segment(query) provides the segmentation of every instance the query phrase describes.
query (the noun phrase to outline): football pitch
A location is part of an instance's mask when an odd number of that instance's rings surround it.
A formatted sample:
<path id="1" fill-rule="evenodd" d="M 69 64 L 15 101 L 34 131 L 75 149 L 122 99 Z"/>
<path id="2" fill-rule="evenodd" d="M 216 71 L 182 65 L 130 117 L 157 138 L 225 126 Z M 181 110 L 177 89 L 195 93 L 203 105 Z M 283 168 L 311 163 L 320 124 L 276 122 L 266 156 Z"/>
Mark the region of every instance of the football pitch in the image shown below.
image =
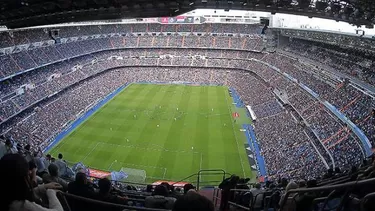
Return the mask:
<path id="1" fill-rule="evenodd" d="M 244 133 L 240 132 L 241 124 L 250 123 L 244 109 L 235 107 L 228 91 L 228 87 L 222 86 L 203 86 L 148 84 L 132 84 L 127 87 L 80 125 L 53 148 L 50 152 L 55 158 L 59 152 L 63 154 L 65 159 L 72 163 L 81 162 L 92 168 L 107 171 L 118 171 L 122 169 L 134 169 L 135 172 L 142 171 L 146 173 L 146 182 L 152 182 L 158 180 L 178 181 L 203 169 L 222 169 L 229 173 L 245 177 L 253 178 L 244 146 L 247 142 Z M 233 116 L 234 111 L 240 115 L 235 122 Z M 220 180 L 221 176 L 216 176 L 215 180 Z"/>

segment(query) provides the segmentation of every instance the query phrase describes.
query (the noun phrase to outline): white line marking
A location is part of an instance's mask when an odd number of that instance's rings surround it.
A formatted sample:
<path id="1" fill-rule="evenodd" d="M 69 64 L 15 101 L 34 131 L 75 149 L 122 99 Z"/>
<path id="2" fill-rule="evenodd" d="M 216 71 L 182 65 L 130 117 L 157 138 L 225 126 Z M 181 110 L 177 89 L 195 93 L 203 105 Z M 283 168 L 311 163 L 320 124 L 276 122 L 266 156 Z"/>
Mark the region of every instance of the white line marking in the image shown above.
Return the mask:
<path id="1" fill-rule="evenodd" d="M 232 130 L 234 134 L 236 142 L 238 153 L 237 153 L 240 159 L 242 169 L 243 173 L 243 177 L 246 178 L 245 172 L 243 164 L 243 162 L 240 152 L 240 150 L 238 142 L 237 135 L 234 128 L 233 120 L 231 118 L 232 129 L 234 130 Z M 227 96 L 226 94 L 225 98 L 227 103 L 227 107 L 230 115 L 232 112 L 229 106 Z"/>
<path id="2" fill-rule="evenodd" d="M 92 149 L 84 158 L 82 161 L 82 162 L 86 160 L 89 155 L 94 151 L 97 146 L 98 146 L 99 142 L 92 148 Z"/>
<path id="3" fill-rule="evenodd" d="M 154 151 L 162 151 L 167 152 L 182 153 L 195 154 L 199 154 L 199 152 L 194 152 L 187 150 L 188 151 L 182 150 L 183 151 L 174 150 L 170 150 L 163 148 L 159 149 L 155 148 L 141 147 L 140 147 L 136 145 L 124 145 L 112 144 L 104 142 L 97 142 L 98 144 L 102 144 L 109 145 L 117 147 L 134 148 L 138 149 Z"/>
<path id="4" fill-rule="evenodd" d="M 110 170 L 112 166 L 115 162 L 114 160 L 110 165 L 107 170 L 110 171 Z"/>
<path id="5" fill-rule="evenodd" d="M 126 165 L 122 165 L 122 167 L 131 166 L 140 167 L 144 167 L 158 169 L 166 169 L 162 167 L 151 166 L 141 165 L 126 163 L 122 162 L 118 162 L 116 163 L 124 164 Z"/>
<path id="6" fill-rule="evenodd" d="M 200 170 L 202 170 L 202 165 L 203 155 L 201 152 L 200 161 Z M 201 176 L 203 175 L 199 174 L 199 181 L 202 181 Z"/>
<path id="7" fill-rule="evenodd" d="M 202 164 L 203 156 L 201 152 L 200 161 L 200 170 L 202 170 Z"/>
<path id="8" fill-rule="evenodd" d="M 167 170 L 167 168 L 164 168 L 164 171 L 163 178 L 164 180 Z"/>
<path id="9" fill-rule="evenodd" d="M 65 145 L 66 141 L 62 142 L 59 143 L 61 144 L 59 144 L 50 150 L 49 152 L 52 153 L 59 150 L 61 148 L 62 148 L 63 145 Z"/>

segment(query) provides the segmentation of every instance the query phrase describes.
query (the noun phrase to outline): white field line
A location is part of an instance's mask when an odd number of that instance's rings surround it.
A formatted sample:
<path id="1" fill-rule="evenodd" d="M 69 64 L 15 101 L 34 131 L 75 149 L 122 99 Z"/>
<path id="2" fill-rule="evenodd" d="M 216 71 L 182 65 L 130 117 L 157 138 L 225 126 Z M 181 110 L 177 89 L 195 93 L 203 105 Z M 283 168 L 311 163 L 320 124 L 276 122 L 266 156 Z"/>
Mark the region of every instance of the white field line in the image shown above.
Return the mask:
<path id="1" fill-rule="evenodd" d="M 243 164 L 243 162 L 240 152 L 240 150 L 238 142 L 237 134 L 236 134 L 232 118 L 231 121 L 232 127 L 236 142 L 238 153 L 238 155 L 240 159 L 242 169 L 243 173 L 243 177 L 246 178 L 245 172 Z M 230 108 L 228 104 L 227 94 L 225 97 L 227 104 L 227 106 L 229 114 L 231 114 L 232 113 Z"/>
<path id="2" fill-rule="evenodd" d="M 126 167 L 131 166 L 144 168 L 144 167 L 156 169 L 160 169 L 164 170 L 166 168 L 162 167 L 151 166 L 141 165 L 133 164 L 121 162 L 116 162 L 122 164 L 122 167 Z M 123 165 L 124 164 L 126 165 Z"/>
<path id="3" fill-rule="evenodd" d="M 167 168 L 164 168 L 163 179 L 165 179 L 166 171 L 167 173 Z"/>
<path id="4" fill-rule="evenodd" d="M 95 150 L 99 143 L 97 143 L 92 149 L 84 158 L 82 161 L 82 162 L 86 160 L 89 155 Z"/>
<path id="5" fill-rule="evenodd" d="M 54 151 L 58 151 L 62 146 L 66 144 L 66 141 L 62 142 L 50 150 L 49 153 L 52 153 Z"/>
<path id="6" fill-rule="evenodd" d="M 108 168 L 107 171 L 111 171 L 111 168 L 115 162 L 116 161 L 113 161 Z"/>
<path id="7" fill-rule="evenodd" d="M 170 150 L 162 148 L 161 149 L 155 148 L 141 147 L 134 145 L 126 145 L 112 144 L 104 142 L 97 142 L 97 144 L 101 144 L 114 146 L 117 147 L 132 148 L 145 150 L 156 151 L 166 152 L 179 153 L 184 153 L 195 154 L 199 154 L 199 152 L 195 152 L 183 150 L 182 151 L 174 150 Z"/>
<path id="8" fill-rule="evenodd" d="M 202 170 L 202 163 L 203 159 L 203 155 L 201 152 L 200 161 L 200 170 Z M 201 174 L 199 174 L 199 181 L 201 181 Z"/>
<path id="9" fill-rule="evenodd" d="M 200 170 L 202 170 L 202 164 L 203 156 L 201 152 L 200 161 Z"/>

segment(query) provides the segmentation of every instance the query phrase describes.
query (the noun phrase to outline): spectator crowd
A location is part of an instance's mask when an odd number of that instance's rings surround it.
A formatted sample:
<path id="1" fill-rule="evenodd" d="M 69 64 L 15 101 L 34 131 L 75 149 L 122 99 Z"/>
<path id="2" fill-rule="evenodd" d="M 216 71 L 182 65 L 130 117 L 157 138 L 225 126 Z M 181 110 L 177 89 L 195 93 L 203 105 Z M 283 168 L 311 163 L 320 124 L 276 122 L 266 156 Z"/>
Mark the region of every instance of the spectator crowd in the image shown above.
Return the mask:
<path id="1" fill-rule="evenodd" d="M 76 30 L 65 28 L 60 32 L 60 36 L 66 39 L 66 43 L 51 45 L 0 56 L 0 77 L 5 78 L 13 74 L 20 75 L 0 81 L 0 133 L 5 135 L 7 140 L 17 141 L 22 147 L 29 145 L 32 149 L 45 148 L 62 129 L 97 102 L 124 84 L 143 81 L 158 82 L 184 81 L 205 84 L 216 84 L 230 86 L 238 92 L 245 105 L 251 105 L 259 118 L 255 124 L 255 131 L 265 159 L 269 176 L 274 178 L 280 175 L 290 178 L 318 177 L 327 168 L 318 153 L 325 153 L 333 156 L 333 161 L 327 160 L 329 166 L 335 166 L 347 170 L 363 161 L 363 150 L 357 137 L 348 127 L 332 114 L 315 98 L 310 95 L 295 82 L 275 71 L 274 67 L 294 78 L 298 83 L 302 83 L 318 94 L 320 98 L 331 103 L 362 129 L 371 142 L 375 145 L 374 111 L 375 99 L 354 85 L 341 81 L 324 81 L 321 73 L 301 60 L 295 59 L 281 53 L 262 53 L 254 51 L 262 50 L 262 38 L 255 34 L 256 28 L 244 29 L 237 26 L 230 30 L 225 26 L 207 25 L 196 27 L 149 24 L 129 24 L 131 25 L 83 26 Z M 20 31 L 9 37 L 6 32 L 0 34 L 2 47 L 17 45 L 27 42 L 38 42 L 50 39 L 46 32 L 36 29 L 26 33 Z M 300 117 L 306 121 L 306 127 L 301 126 L 294 116 L 277 101 L 273 92 L 276 88 L 285 94 L 290 104 Z M 123 36 L 118 34 L 124 31 L 135 33 L 142 32 L 164 32 L 180 30 L 190 32 L 208 32 L 212 34 L 182 36 L 173 34 L 153 36 L 149 34 Z M 117 34 L 106 38 L 76 40 L 72 38 L 89 34 Z M 249 36 L 224 36 L 231 31 Z M 310 131 L 315 137 L 308 136 L 306 130 Z M 58 181 L 51 176 L 50 181 Z M 219 36 L 210 36 L 217 32 Z"/>
<path id="2" fill-rule="evenodd" d="M 26 149 L 20 149 L 2 156 L 0 160 L 0 168 L 5 171 L 0 176 L 2 188 L 7 188 L 7 194 L 2 197 L 1 210 L 5 210 L 14 211 L 18 210 L 39 211 L 47 210 L 62 211 L 67 209 L 75 211 L 84 210 L 121 210 L 128 208 L 134 210 L 138 207 L 172 210 L 178 211 L 191 210 L 213 211 L 214 207 L 213 203 L 205 197 L 197 193 L 194 186 L 190 184 L 185 184 L 184 189 L 176 188 L 168 183 L 162 183 L 140 191 L 131 189 L 123 190 L 118 189 L 116 185 L 107 178 L 104 178 L 91 180 L 85 172 L 81 171 L 76 172 L 73 177 L 64 174 L 67 165 L 60 154 L 58 160 L 53 161 L 50 155 L 35 155 L 30 161 L 27 154 L 31 152 Z M 77 196 L 92 200 L 88 201 L 77 200 Z M 67 193 L 76 197 L 71 198 L 61 194 Z M 102 204 L 100 202 L 110 203 L 110 206 Z M 92 202 L 96 200 L 96 204 Z M 122 204 L 123 208 L 119 208 Z"/>

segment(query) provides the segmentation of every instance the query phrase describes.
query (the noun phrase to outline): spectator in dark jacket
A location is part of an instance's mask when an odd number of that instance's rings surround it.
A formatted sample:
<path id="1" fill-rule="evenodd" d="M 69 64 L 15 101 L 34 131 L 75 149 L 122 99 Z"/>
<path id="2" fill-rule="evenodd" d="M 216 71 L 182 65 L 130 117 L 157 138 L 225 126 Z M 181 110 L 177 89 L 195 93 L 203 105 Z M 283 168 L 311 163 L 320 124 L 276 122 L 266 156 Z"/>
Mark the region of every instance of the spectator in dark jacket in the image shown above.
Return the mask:
<path id="1" fill-rule="evenodd" d="M 99 188 L 99 192 L 96 196 L 95 199 L 102 201 L 118 204 L 127 204 L 127 198 L 114 195 L 111 194 L 112 187 L 111 182 L 110 180 L 106 178 L 103 178 L 99 180 L 98 184 Z"/>
<path id="2" fill-rule="evenodd" d="M 89 198 L 93 198 L 95 195 L 95 191 L 93 187 L 88 183 L 87 178 L 85 173 L 79 172 L 76 174 L 75 181 L 69 183 L 68 188 L 68 192 L 72 194 L 80 196 Z"/>
<path id="3" fill-rule="evenodd" d="M 235 188 L 240 178 L 238 176 L 234 175 L 233 175 L 229 178 L 225 178 L 219 186 L 219 187 L 221 190 L 221 198 L 220 209 L 221 211 L 228 210 L 228 202 L 232 196 L 233 198 L 233 193 L 231 194 L 230 190 Z"/>
<path id="4" fill-rule="evenodd" d="M 91 184 L 87 181 L 86 174 L 82 172 L 80 172 L 76 174 L 75 181 L 69 183 L 68 186 L 68 193 L 87 198 L 95 199 L 96 195 L 95 191 Z M 96 206 L 92 204 L 77 200 L 72 200 L 68 201 L 70 206 L 73 210 L 96 210 Z"/>
<path id="5" fill-rule="evenodd" d="M 185 184 L 184 187 L 184 194 L 186 194 L 189 190 L 194 189 L 196 188 L 191 184 L 189 183 L 187 184 Z"/>
<path id="6" fill-rule="evenodd" d="M 173 209 L 173 211 L 214 211 L 214 206 L 212 202 L 208 199 L 205 197 L 200 195 L 193 190 L 190 190 L 183 196 L 178 199 L 175 203 Z"/>
<path id="7" fill-rule="evenodd" d="M 155 188 L 152 196 L 146 197 L 145 202 L 145 207 L 149 208 L 166 209 L 172 209 L 173 206 L 176 199 L 171 197 L 168 197 L 168 192 L 167 188 L 163 185 L 159 185 L 155 187 Z"/>

